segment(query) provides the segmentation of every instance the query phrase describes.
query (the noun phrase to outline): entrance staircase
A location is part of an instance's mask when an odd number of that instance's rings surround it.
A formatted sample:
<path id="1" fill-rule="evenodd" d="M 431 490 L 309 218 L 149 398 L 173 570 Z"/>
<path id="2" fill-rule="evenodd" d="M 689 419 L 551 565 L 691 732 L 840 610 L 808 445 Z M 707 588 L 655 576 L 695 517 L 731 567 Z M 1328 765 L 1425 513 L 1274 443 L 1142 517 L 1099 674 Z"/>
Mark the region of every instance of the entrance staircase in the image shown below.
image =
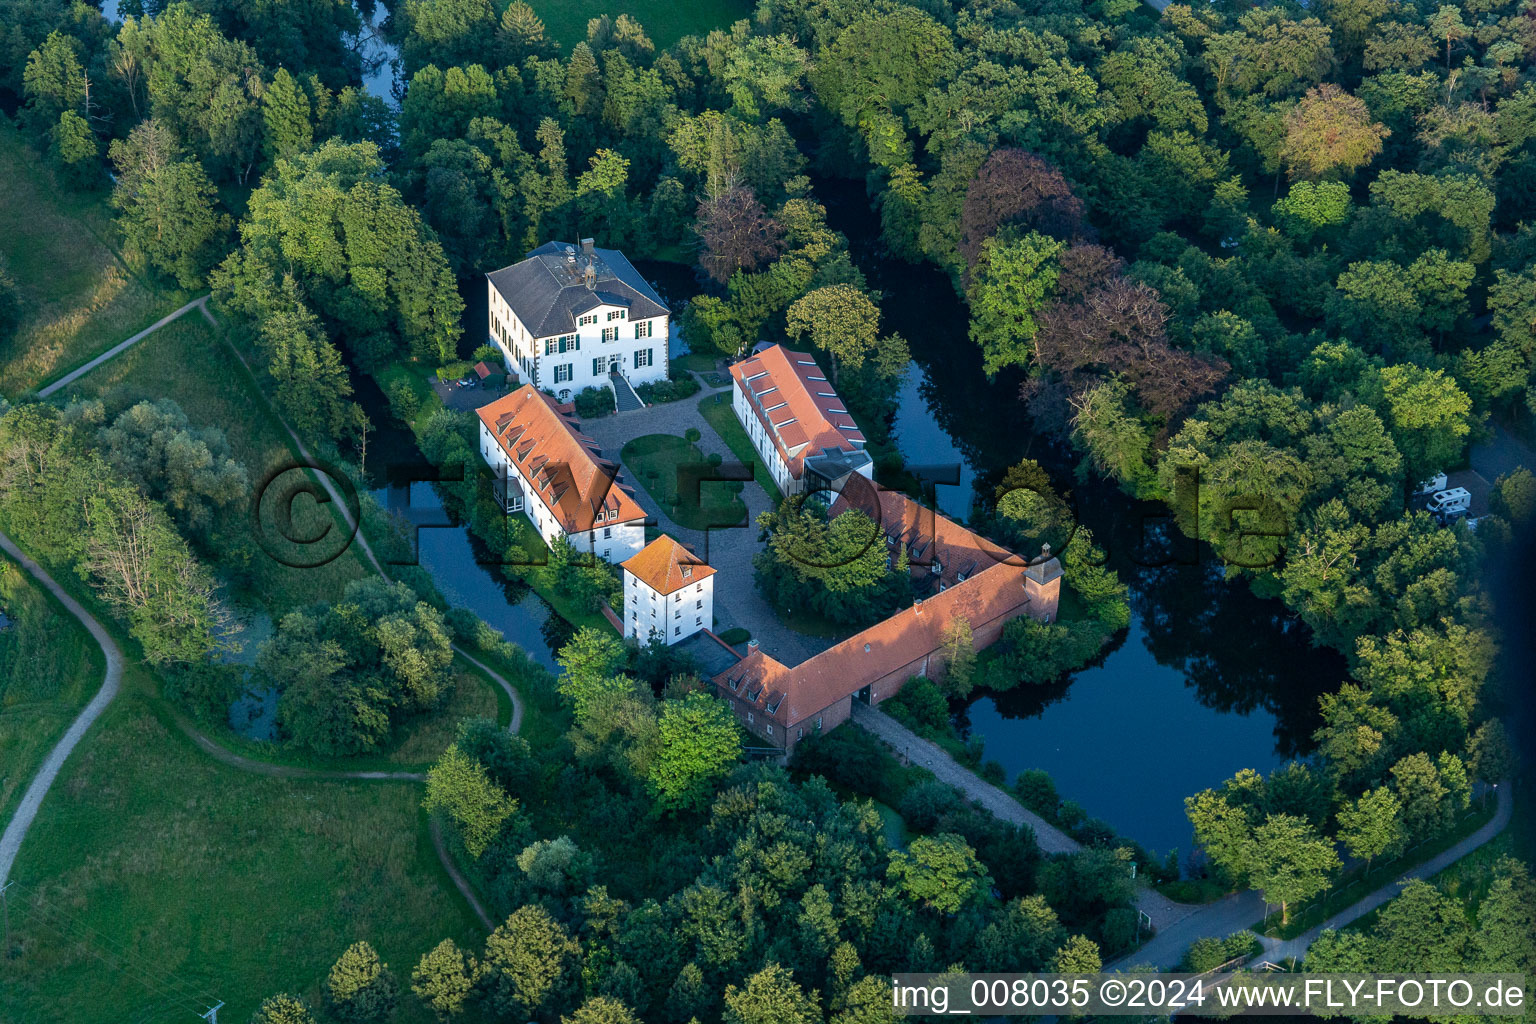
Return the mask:
<path id="1" fill-rule="evenodd" d="M 616 373 L 610 373 L 610 383 L 615 395 L 617 412 L 623 412 L 645 408 L 645 403 L 641 400 L 631 384 L 623 375 Z"/>

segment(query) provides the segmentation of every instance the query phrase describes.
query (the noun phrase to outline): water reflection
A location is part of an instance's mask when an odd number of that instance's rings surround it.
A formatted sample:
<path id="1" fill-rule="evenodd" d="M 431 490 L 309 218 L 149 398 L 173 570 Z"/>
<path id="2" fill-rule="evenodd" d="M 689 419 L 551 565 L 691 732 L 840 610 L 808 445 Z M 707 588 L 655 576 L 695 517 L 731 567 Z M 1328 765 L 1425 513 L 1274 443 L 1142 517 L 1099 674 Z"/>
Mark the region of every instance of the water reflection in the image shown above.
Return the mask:
<path id="1" fill-rule="evenodd" d="M 907 463 L 963 462 L 962 487 L 939 487 L 938 504 L 949 516 L 966 516 L 975 487 L 986 493 L 1008 467 L 1027 457 L 1037 459 L 1070 494 L 1079 520 L 1109 552 L 1109 564 L 1130 587 L 1132 626 L 1092 666 L 1051 685 L 976 696 L 957 715 L 960 728 L 986 742 L 986 757 L 1000 761 L 1011 775 L 1026 768 L 1044 769 L 1055 778 L 1059 792 L 1129 837 L 1160 850 L 1189 846 L 1182 799 L 1246 767 L 1267 770 L 1308 751 L 1319 693 L 1335 689 L 1346 672 L 1342 657 L 1310 646 L 1310 633 L 1277 601 L 1255 598 L 1243 580 L 1227 580 L 1199 546 L 1169 529 L 1164 505 L 1136 501 L 1104 482 L 1073 483 L 1078 456 L 1053 436 L 1037 433 L 1018 394 L 1022 375 L 1007 370 L 991 381 L 982 372 L 980 350 L 968 337 L 968 313 L 947 276 L 930 265 L 916 266 L 890 259 L 881 252 L 877 225 L 860 183 L 818 180 L 815 189 L 828 207 L 830 224 L 850 237 L 850 251 L 871 285 L 882 293 L 882 326 L 907 335 L 914 358 L 893 423 L 895 440 Z"/>
<path id="2" fill-rule="evenodd" d="M 468 608 L 547 669 L 558 670 L 543 627 L 552 613 L 550 607 L 522 581 L 508 579 L 490 563 L 490 552 L 473 537 L 466 526 L 451 521 L 431 484 L 417 481 L 406 487 L 393 485 L 372 491 L 375 500 L 416 527 L 417 560 L 450 605 Z"/>

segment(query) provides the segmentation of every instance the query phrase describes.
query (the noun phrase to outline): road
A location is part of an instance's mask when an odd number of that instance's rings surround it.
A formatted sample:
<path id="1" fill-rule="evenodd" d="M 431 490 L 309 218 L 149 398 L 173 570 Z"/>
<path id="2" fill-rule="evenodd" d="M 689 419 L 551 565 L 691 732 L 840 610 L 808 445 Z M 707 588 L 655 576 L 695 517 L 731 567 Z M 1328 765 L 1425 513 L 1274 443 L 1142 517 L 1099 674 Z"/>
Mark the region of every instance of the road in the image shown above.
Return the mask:
<path id="1" fill-rule="evenodd" d="M 1194 940 L 1205 937 L 1224 937 L 1251 927 L 1264 918 L 1268 908 L 1258 892 L 1235 893 L 1206 905 L 1180 904 L 1146 886 L 1138 891 L 1135 906 L 1151 920 L 1157 932 L 1144 946 L 1106 966 L 1107 971 L 1145 965 L 1168 971 L 1176 966 Z M 1031 826 L 1043 853 L 1072 853 L 1083 846 L 1017 801 L 1012 795 L 978 777 L 935 744 L 914 734 L 899 722 L 869 705 L 854 701 L 852 719 L 910 762 L 921 765 L 1005 822 Z M 1290 957 L 1300 958 L 1322 930 L 1342 928 L 1392 899 L 1410 879 L 1431 877 L 1496 837 L 1508 824 L 1512 811 L 1511 785 L 1497 786 L 1497 808 L 1489 822 L 1450 848 L 1368 894 L 1333 917 L 1293 940 L 1265 939 L 1259 959 L 1277 962 Z"/>
<path id="2" fill-rule="evenodd" d="M 216 326 L 216 322 L 206 306 L 211 295 L 205 295 L 188 303 L 159 320 L 146 329 L 119 343 L 107 351 L 38 390 L 38 397 L 46 397 L 67 386 L 94 369 L 142 341 L 150 335 L 195 308 L 200 310 L 209 323 Z"/>

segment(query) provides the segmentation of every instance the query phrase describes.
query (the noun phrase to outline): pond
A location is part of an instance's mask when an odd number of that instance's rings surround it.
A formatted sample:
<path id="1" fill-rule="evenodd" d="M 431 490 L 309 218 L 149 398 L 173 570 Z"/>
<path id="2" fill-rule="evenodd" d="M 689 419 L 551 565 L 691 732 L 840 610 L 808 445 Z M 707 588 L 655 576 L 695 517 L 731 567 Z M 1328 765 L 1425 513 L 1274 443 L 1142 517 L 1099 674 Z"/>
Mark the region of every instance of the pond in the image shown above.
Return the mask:
<path id="1" fill-rule="evenodd" d="M 489 550 L 445 510 L 432 483 L 422 478 L 432 474 L 409 429 L 393 418 L 384 395 L 371 376 L 353 372 L 354 397 L 364 409 L 375 428 L 371 436 L 367 472 L 369 491 L 377 502 L 415 527 L 417 560 L 449 604 L 471 610 L 546 668 L 557 668 L 542 629 L 552 610 L 524 583 L 506 578 L 493 563 Z"/>
<path id="2" fill-rule="evenodd" d="M 946 514 L 965 519 L 977 488 L 990 489 L 1006 469 L 1026 456 L 1038 460 L 1062 487 L 1071 487 L 1080 522 L 1091 530 L 1129 590 L 1134 620 L 1093 665 L 1053 685 L 976 694 L 954 710 L 961 734 L 985 741 L 985 757 L 1001 762 L 1011 778 L 1024 769 L 1043 769 L 1055 779 L 1059 793 L 1151 850 L 1189 849 L 1190 832 L 1182 799 L 1247 767 L 1266 771 L 1309 751 L 1318 695 L 1336 688 L 1347 668 L 1336 652 L 1311 646 L 1309 632 L 1278 602 L 1255 598 L 1243 581 L 1228 581 L 1208 551 L 1181 538 L 1167 542 L 1165 508 L 1135 500 L 1099 481 L 1073 484 L 1077 455 L 1035 428 L 1017 394 L 1022 377 L 1006 371 L 990 382 L 982 371 L 979 349 L 968 339 L 966 310 L 946 275 L 930 265 L 914 266 L 884 257 L 862 183 L 817 179 L 816 193 L 828 207 L 830 223 L 849 237 L 851 253 L 872 287 L 882 292 L 882 331 L 900 331 L 910 342 L 913 355 L 892 424 L 895 441 L 908 465 L 959 465 L 958 486 L 938 486 L 937 503 Z"/>
<path id="3" fill-rule="evenodd" d="M 372 492 L 375 500 L 416 527 L 417 562 L 431 577 L 437 588 L 450 605 L 468 609 L 528 653 L 533 660 L 552 671 L 559 671 L 542 628 L 552 612 L 549 605 L 524 584 L 503 577 L 490 562 L 490 552 L 471 535 L 467 526 L 453 522 L 443 508 L 432 483 L 418 481 L 405 486 L 392 485 Z"/>

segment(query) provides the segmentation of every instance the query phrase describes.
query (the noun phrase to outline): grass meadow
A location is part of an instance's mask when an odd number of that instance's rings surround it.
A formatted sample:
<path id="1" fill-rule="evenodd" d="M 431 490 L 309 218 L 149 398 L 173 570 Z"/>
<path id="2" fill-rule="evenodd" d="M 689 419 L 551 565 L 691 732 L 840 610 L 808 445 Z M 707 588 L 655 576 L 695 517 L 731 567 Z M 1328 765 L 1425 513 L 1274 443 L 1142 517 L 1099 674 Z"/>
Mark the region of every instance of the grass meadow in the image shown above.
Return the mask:
<path id="1" fill-rule="evenodd" d="M 188 1020 L 199 996 L 225 1000 L 220 1019 L 245 1021 L 263 997 L 293 989 L 318 1002 L 320 982 L 337 955 L 352 941 L 368 939 L 397 973 L 405 978 L 419 956 L 443 937 L 477 945 L 479 927 L 442 870 L 425 827 L 419 783 L 375 781 L 302 781 L 248 773 L 212 760 L 169 723 L 148 674 L 137 665 L 127 672 L 124 691 L 64 768 L 23 848 L 13 876 L 19 885 L 11 901 L 12 958 L 0 958 L 0 1021 L 68 1021 L 80 1024 Z M 418 1002 L 406 998 L 397 1022 L 427 1022 Z"/>
<path id="2" fill-rule="evenodd" d="M 0 555 L 0 609 L 10 618 L 11 626 L 0 634 L 0 822 L 6 821 L 43 758 L 102 682 L 104 660 L 100 650 L 86 630 L 16 564 Z"/>
<path id="3" fill-rule="evenodd" d="M 17 284 L 26 313 L 16 336 L 0 343 L 0 394 L 13 397 L 43 384 L 91 358 L 184 304 L 192 295 L 161 287 L 130 266 L 117 251 L 105 192 L 83 193 L 61 186 L 7 118 L 0 118 L 0 258 Z"/>

